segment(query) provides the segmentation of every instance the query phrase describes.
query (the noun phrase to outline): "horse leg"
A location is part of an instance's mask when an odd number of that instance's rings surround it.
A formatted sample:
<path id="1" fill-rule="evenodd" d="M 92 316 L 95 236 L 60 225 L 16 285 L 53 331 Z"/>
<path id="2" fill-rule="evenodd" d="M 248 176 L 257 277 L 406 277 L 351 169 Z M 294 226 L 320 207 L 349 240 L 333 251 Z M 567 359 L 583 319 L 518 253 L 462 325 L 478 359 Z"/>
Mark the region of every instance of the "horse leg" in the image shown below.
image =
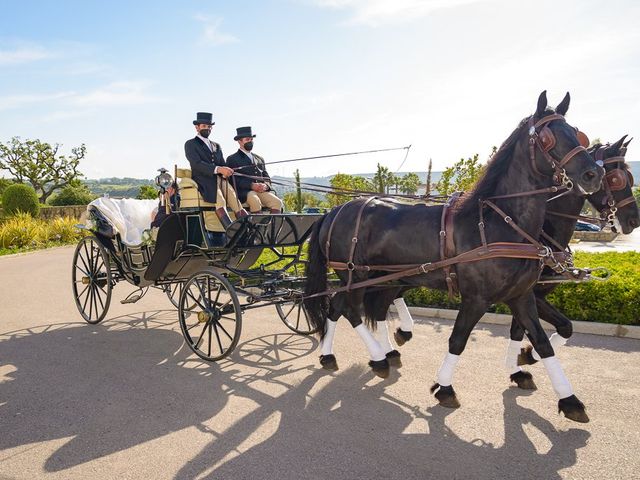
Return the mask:
<path id="1" fill-rule="evenodd" d="M 398 368 L 402 366 L 401 358 L 401 354 L 392 346 L 389 335 L 388 324 L 391 320 L 391 317 L 387 315 L 386 320 L 377 320 L 376 335 L 377 340 L 380 344 L 390 365 Z"/>
<path id="2" fill-rule="evenodd" d="M 394 338 L 398 346 L 401 346 L 412 338 L 412 334 L 414 322 L 405 302 L 403 297 L 400 296 L 393 301 L 397 311 L 400 325 L 394 333 Z"/>
<path id="3" fill-rule="evenodd" d="M 461 354 L 464 350 L 469 337 L 473 329 L 487 309 L 490 303 L 479 297 L 475 297 L 463 296 L 460 309 L 455 321 L 452 333 L 449 338 L 449 349 L 438 372 L 437 381 L 430 389 L 431 393 L 435 392 L 435 396 L 440 405 L 450 408 L 458 408 L 460 405 L 452 385 L 453 374 Z"/>
<path id="4" fill-rule="evenodd" d="M 540 318 L 553 325 L 556 329 L 556 333 L 553 333 L 549 339 L 554 351 L 558 348 L 565 345 L 568 339 L 572 335 L 573 331 L 571 320 L 560 312 L 543 298 L 536 296 L 536 304 Z M 532 364 L 540 360 L 540 356 L 533 347 L 530 345 L 522 349 L 518 361 L 519 365 L 528 364 Z"/>
<path id="5" fill-rule="evenodd" d="M 340 292 L 331 299 L 327 321 L 325 327 L 325 334 L 320 343 L 321 352 L 320 361 L 322 368 L 333 371 L 338 370 L 338 363 L 333 351 L 333 346 L 337 322 L 344 310 L 346 298 L 344 293 Z"/>
<path id="6" fill-rule="evenodd" d="M 365 345 L 369 353 L 370 358 L 369 365 L 375 374 L 382 378 L 388 377 L 389 373 L 389 363 L 383 350 L 380 344 L 374 337 L 370 331 L 362 321 L 362 317 L 360 312 L 364 297 L 365 291 L 363 288 L 352 292 L 345 292 L 345 308 L 343 311 L 343 315 L 350 323 Z"/>
<path id="7" fill-rule="evenodd" d="M 571 386 L 558 360 L 555 355 L 551 344 L 539 322 L 534 293 L 530 292 L 512 301 L 508 304 L 518 321 L 525 330 L 535 349 L 539 352 L 543 363 L 552 383 L 554 390 L 559 397 L 558 408 L 567 418 L 579 422 L 585 423 L 589 421 L 584 405 L 575 395 Z"/>
<path id="8" fill-rule="evenodd" d="M 526 390 L 536 390 L 537 388 L 533 380 L 531 373 L 523 370 L 520 366 L 519 360 L 522 348 L 521 347 L 524 336 L 524 330 L 518 322 L 516 317 L 513 315 L 510 332 L 510 338 L 505 359 L 505 366 L 510 376 L 510 381 L 516 383 L 517 387 Z"/>

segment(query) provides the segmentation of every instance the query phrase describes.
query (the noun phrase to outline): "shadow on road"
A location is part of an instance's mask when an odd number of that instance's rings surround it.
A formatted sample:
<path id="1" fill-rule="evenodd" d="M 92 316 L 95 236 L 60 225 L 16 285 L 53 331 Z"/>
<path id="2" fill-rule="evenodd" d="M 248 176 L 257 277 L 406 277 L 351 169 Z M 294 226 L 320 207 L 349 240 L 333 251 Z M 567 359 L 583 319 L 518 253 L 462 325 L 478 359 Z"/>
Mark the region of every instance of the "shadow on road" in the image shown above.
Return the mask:
<path id="1" fill-rule="evenodd" d="M 577 450 L 585 445 L 590 433 L 579 429 L 558 432 L 554 426 L 531 410 L 518 406 L 516 389 L 508 389 L 503 394 L 505 445 L 495 446 L 479 440 L 465 441 L 446 425 L 446 417 L 453 412 L 437 406 L 425 409 L 407 404 L 389 394 L 386 389 L 400 378 L 401 371 L 394 371 L 389 380 L 379 380 L 363 365 L 330 374 L 315 368 L 315 356 L 303 359 L 315 350 L 316 340 L 296 335 L 280 334 L 254 338 L 241 344 L 231 358 L 218 364 L 206 364 L 194 359 L 178 331 L 173 310 L 132 314 L 94 326 L 77 323 L 44 326 L 0 335 L 0 451 L 37 442 L 69 438 L 47 460 L 44 466 L 46 472 L 59 472 L 192 426 L 211 436 L 210 442 L 185 464 L 177 474 L 177 479 L 206 478 L 360 478 L 411 479 L 469 477 L 478 478 L 522 478 L 525 471 L 539 478 L 559 478 L 558 470 L 575 464 Z M 219 432 L 206 422 L 226 407 L 232 395 L 252 400 L 258 407 L 234 420 L 230 427 Z M 532 428 L 546 437 L 550 446 L 547 452 L 538 452 L 526 432 Z M 270 382 L 284 387 L 282 395 L 274 396 L 260 391 L 260 382 Z M 416 422 L 419 428 L 407 428 Z"/>

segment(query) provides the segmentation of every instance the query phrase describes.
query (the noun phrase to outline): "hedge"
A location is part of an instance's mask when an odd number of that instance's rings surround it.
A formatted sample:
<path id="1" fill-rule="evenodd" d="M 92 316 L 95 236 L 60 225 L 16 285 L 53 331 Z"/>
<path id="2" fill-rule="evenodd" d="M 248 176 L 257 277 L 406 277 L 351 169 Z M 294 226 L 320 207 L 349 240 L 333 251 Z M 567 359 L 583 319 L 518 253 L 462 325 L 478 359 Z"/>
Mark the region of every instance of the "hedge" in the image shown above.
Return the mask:
<path id="1" fill-rule="evenodd" d="M 640 325 L 640 252 L 626 252 L 593 253 L 585 252 L 574 252 L 575 265 L 579 267 L 592 267 L 601 266 L 607 268 L 612 275 L 605 283 L 597 280 L 584 283 L 569 283 L 559 285 L 546 299 L 572 320 L 591 321 L 629 325 Z M 442 291 L 419 288 L 408 291 L 404 296 L 408 305 L 457 309 L 460 305 L 459 298 L 455 298 L 453 302 L 449 302 L 447 293 Z M 509 313 L 509 309 L 504 305 L 500 304 L 492 306 L 491 311 L 502 313 Z"/>
<path id="2" fill-rule="evenodd" d="M 40 207 L 38 198 L 34 189 L 29 185 L 17 183 L 9 186 L 3 191 L 2 202 L 4 215 L 9 216 L 13 215 L 19 212 L 28 213 L 35 217 L 38 215 Z"/>

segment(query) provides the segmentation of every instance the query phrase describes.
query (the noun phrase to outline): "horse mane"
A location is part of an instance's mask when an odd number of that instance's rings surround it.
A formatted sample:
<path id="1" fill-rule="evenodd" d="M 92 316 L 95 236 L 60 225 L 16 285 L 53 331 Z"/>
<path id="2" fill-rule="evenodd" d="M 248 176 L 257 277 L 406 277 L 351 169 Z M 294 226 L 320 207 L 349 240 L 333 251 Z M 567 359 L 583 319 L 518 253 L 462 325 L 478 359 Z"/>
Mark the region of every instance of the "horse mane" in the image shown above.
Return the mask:
<path id="1" fill-rule="evenodd" d="M 521 121 L 517 127 L 501 145 L 488 162 L 484 173 L 479 179 L 472 190 L 464 195 L 457 209 L 458 214 L 465 215 L 478 211 L 478 205 L 479 201 L 488 197 L 495 195 L 498 182 L 501 181 L 506 174 L 513 156 L 515 146 L 522 132 L 523 128 L 526 128 L 531 117 L 531 115 Z M 544 116 L 555 113 L 553 109 L 546 108 Z"/>

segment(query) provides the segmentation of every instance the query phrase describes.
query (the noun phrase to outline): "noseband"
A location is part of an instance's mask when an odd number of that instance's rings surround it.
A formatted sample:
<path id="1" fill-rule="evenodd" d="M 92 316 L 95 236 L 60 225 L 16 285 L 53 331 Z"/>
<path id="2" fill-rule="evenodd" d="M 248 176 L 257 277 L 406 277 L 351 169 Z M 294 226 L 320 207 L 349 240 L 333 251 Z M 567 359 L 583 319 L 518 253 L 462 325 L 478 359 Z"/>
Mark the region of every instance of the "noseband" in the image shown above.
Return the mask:
<path id="1" fill-rule="evenodd" d="M 564 120 L 564 116 L 560 114 L 552 114 L 541 119 L 534 123 L 532 116 L 529 122 L 529 152 L 533 170 L 539 175 L 542 175 L 537 168 L 535 164 L 535 147 L 537 146 L 554 171 L 554 180 L 559 184 L 564 186 L 570 191 L 573 187 L 573 183 L 567 175 L 564 166 L 577 155 L 582 152 L 587 152 L 586 146 L 582 145 L 577 146 L 567 153 L 562 159 L 558 160 L 553 157 L 549 152 L 556 146 L 556 137 L 548 126 L 549 123 L 556 120 Z M 578 136 L 582 142 L 586 139 L 586 135 Z M 576 130 L 577 135 L 582 133 Z"/>

